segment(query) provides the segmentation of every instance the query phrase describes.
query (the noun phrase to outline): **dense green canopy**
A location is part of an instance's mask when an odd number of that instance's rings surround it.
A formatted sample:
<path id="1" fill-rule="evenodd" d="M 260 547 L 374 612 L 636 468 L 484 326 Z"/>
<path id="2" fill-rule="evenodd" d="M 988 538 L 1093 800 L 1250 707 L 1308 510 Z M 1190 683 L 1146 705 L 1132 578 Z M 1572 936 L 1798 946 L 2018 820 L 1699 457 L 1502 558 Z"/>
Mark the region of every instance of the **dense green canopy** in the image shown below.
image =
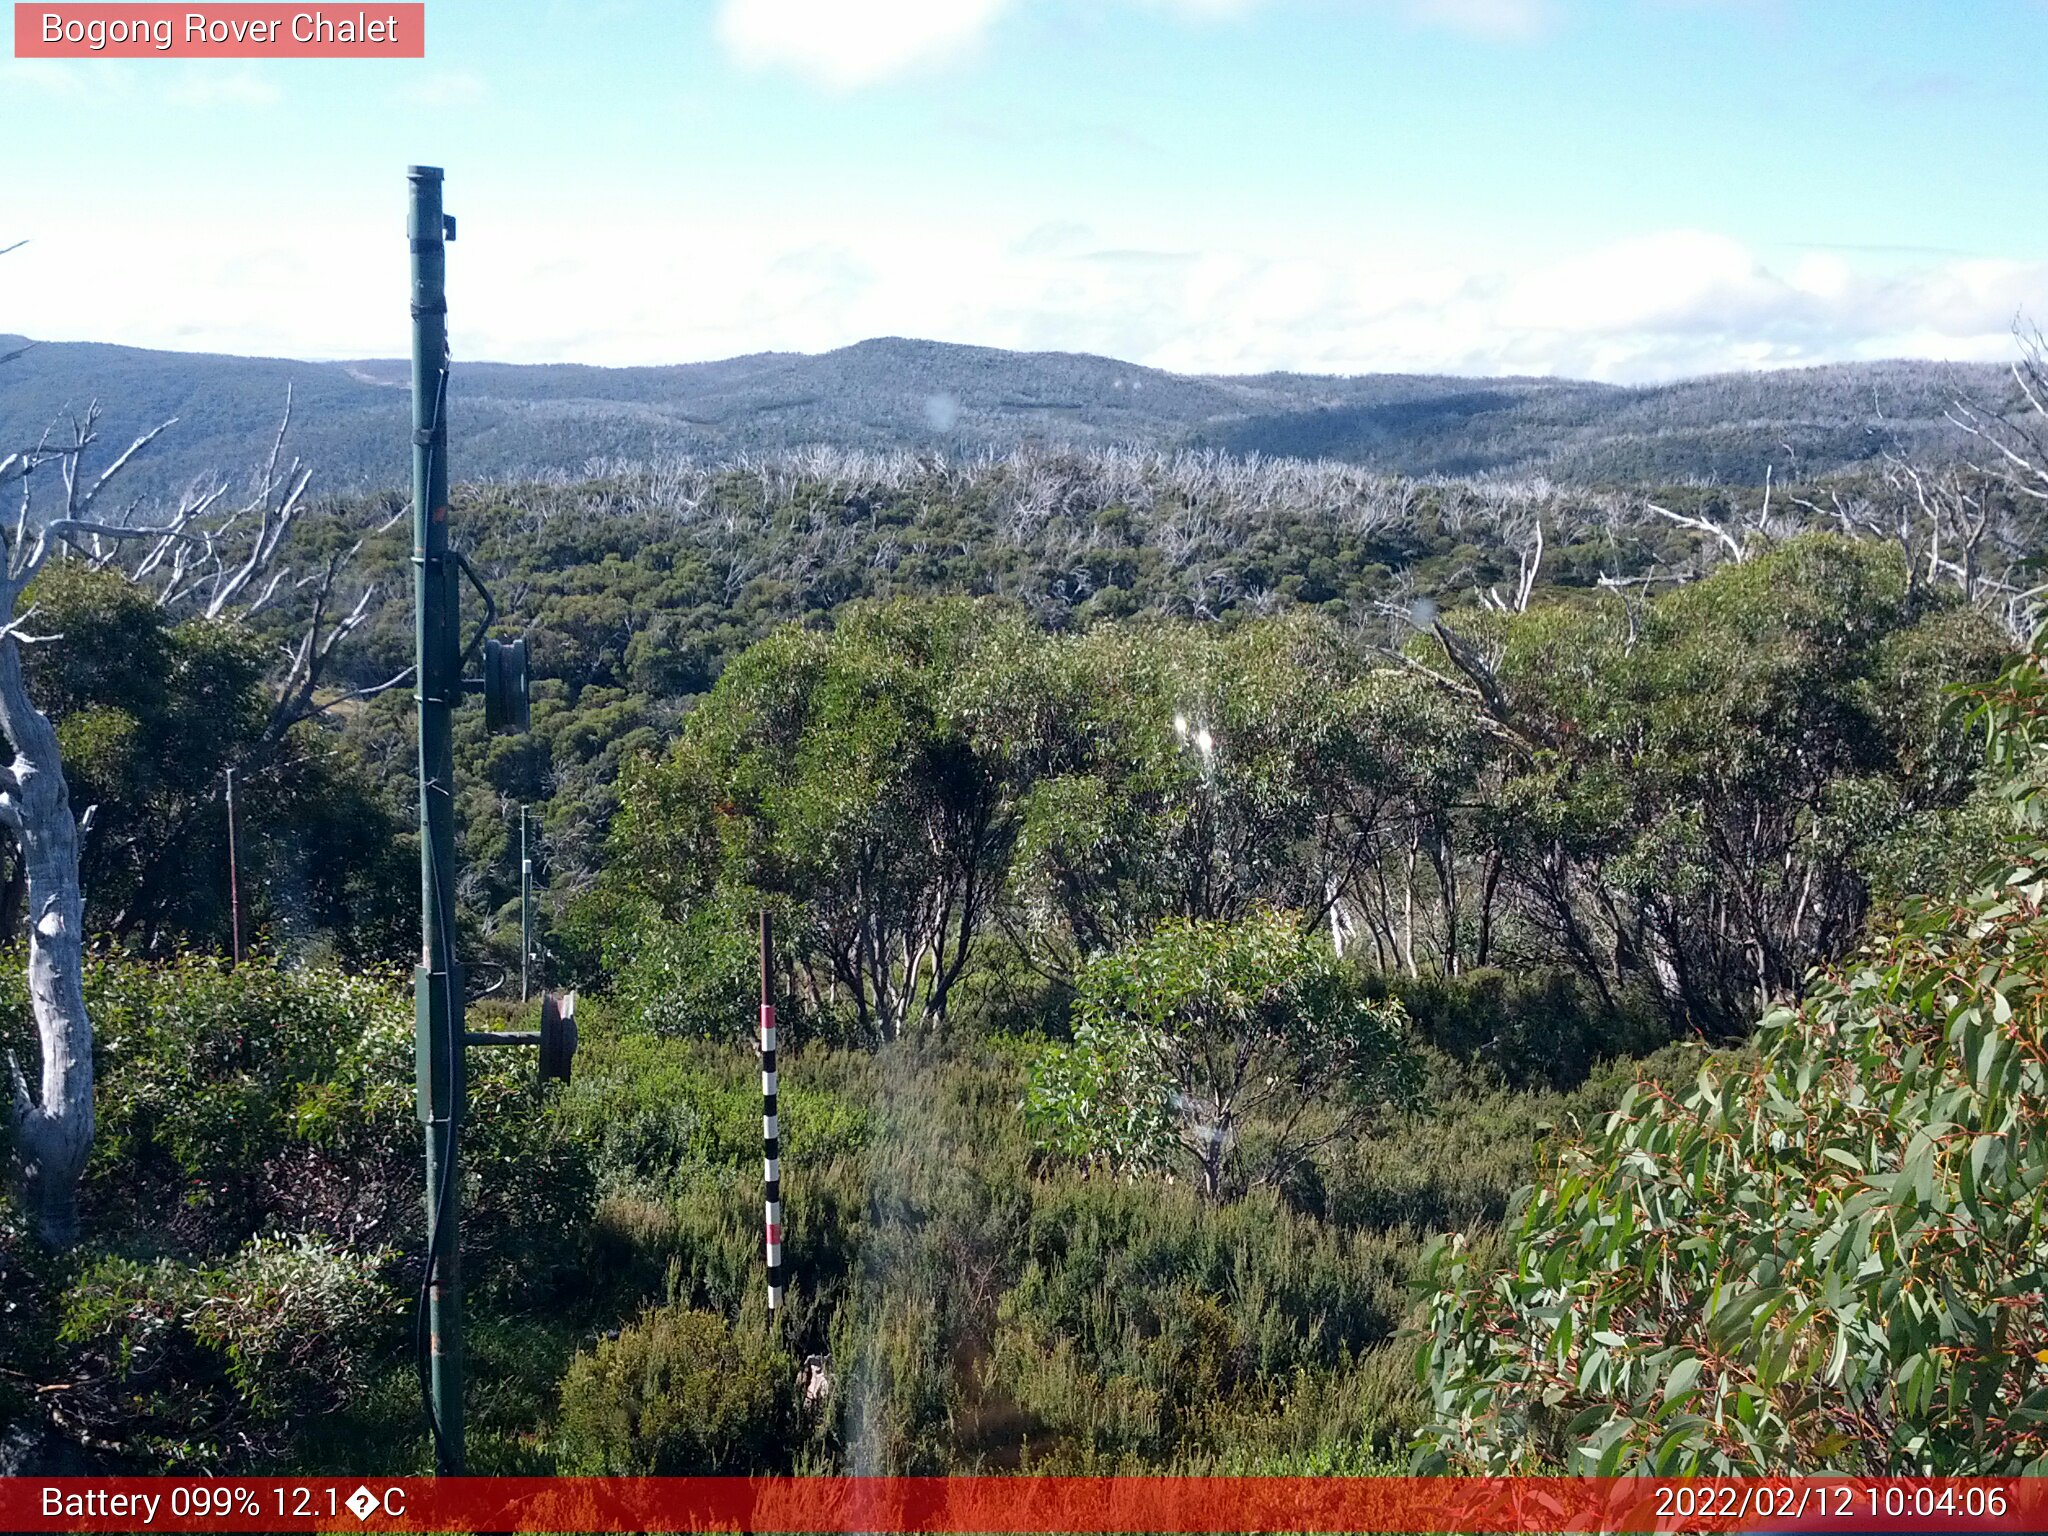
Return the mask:
<path id="1" fill-rule="evenodd" d="M 787 627 L 745 653 L 691 714 L 667 758 L 627 774 L 602 901 L 620 971 L 640 994 L 675 990 L 677 948 L 709 914 L 768 899 L 787 916 L 793 981 L 819 1024 L 880 1038 L 945 1014 L 958 986 L 1008 975 L 1070 983 L 1088 955 L 1143 937 L 1165 918 L 1233 919 L 1280 908 L 1388 974 L 1453 976 L 1487 966 L 1573 970 L 1609 1009 L 1643 999 L 1676 1026 L 1729 1036 L 1854 940 L 1871 902 L 1908 865 L 1924 876 L 1971 791 L 1970 750 L 1940 716 L 1947 682 L 1990 673 L 2003 650 L 1976 615 L 1910 584 L 1896 549 L 1812 535 L 1645 602 L 1593 597 L 1441 619 L 1395 646 L 1370 646 L 1324 618 L 1300 613 L 1223 628 L 1136 620 L 1048 634 L 1006 604 L 952 599 L 850 605 L 829 630 Z M 729 1023 L 745 1014 L 723 993 L 705 1004 Z"/>
<path id="2" fill-rule="evenodd" d="M 2048 854 L 2038 829 L 2045 670 L 2035 653 L 1986 694 L 1977 717 L 1990 728 L 2027 828 L 2003 860 L 1962 897 L 1916 900 L 1798 1004 L 1765 1018 L 1752 1057 L 1706 1066 L 1690 1090 L 1632 1089 L 1596 1131 L 1564 1147 L 1515 1220 L 1509 1261 L 1496 1271 L 1454 1236 L 1438 1246 L 1425 1372 L 1437 1406 L 1431 1464 L 1493 1469 L 1561 1466 L 1584 1472 L 1861 1472 L 2038 1473 L 2048 1469 L 2048 1227 L 2042 1215 L 2048 1167 Z"/>

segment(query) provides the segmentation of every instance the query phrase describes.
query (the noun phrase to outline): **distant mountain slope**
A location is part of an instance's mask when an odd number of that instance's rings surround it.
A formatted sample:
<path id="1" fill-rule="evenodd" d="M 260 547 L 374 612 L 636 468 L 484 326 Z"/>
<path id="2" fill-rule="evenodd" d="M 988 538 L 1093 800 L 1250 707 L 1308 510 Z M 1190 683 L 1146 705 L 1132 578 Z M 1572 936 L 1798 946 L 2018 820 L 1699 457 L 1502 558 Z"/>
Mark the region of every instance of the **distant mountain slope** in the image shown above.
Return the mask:
<path id="1" fill-rule="evenodd" d="M 458 363 L 451 391 L 459 479 L 580 470 L 592 459 L 716 456 L 813 444 L 967 452 L 1029 444 L 1121 443 L 1344 459 L 1410 475 L 1536 472 L 1566 482 L 1665 482 L 1692 477 L 1758 481 L 1767 462 L 1813 475 L 1869 459 L 1890 445 L 1926 450 L 1954 440 L 1941 415 L 1954 398 L 2001 399 L 2004 370 L 1984 365 L 1890 362 L 1704 378 L 1642 389 L 1538 378 L 1479 379 L 1418 375 L 1189 377 L 1082 354 L 1030 353 L 888 338 L 817 355 L 769 353 L 698 364 L 636 368 Z M 408 476 L 406 364 L 395 361 L 315 363 L 48 342 L 0 369 L 0 431 L 10 443 L 35 433 L 63 408 L 101 399 L 110 444 L 174 414 L 180 420 L 132 481 L 132 492 L 163 494 L 218 470 L 242 474 L 266 447 L 289 382 L 297 400 L 293 444 L 330 489 L 402 486 Z"/>

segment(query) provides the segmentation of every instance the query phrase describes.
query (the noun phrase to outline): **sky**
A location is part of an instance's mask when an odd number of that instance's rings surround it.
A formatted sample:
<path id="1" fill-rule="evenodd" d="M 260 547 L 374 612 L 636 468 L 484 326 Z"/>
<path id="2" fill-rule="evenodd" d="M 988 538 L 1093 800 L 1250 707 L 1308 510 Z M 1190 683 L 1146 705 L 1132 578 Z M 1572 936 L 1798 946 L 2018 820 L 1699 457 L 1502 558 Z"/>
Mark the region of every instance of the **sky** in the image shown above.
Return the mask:
<path id="1" fill-rule="evenodd" d="M 441 164 L 460 237 L 450 252 L 451 329 L 457 357 L 521 362 L 678 363 L 771 350 L 821 351 L 880 334 L 1104 355 L 1180 371 L 1517 373 L 1645 382 L 1710 372 L 1897 356 L 2000 361 L 2014 356 L 2014 322 L 2048 321 L 2048 197 L 2041 196 L 2036 135 L 2048 53 L 2044 0 L 429 0 L 427 58 L 416 61 L 0 60 L 0 247 L 0 332 L 166 348 L 314 358 L 393 357 L 406 351 L 405 166 Z"/>

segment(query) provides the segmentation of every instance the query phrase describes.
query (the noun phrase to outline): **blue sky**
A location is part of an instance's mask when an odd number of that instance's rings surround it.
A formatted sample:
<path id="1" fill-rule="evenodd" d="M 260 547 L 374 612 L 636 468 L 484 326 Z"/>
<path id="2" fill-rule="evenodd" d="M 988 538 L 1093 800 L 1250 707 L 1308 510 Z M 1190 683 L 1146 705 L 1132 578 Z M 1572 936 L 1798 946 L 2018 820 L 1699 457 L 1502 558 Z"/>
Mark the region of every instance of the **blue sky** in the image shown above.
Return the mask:
<path id="1" fill-rule="evenodd" d="M 1179 370 L 1547 372 L 1628 381 L 1880 355 L 2006 358 L 2015 314 L 2048 317 L 2048 215 L 2032 141 L 2048 54 L 2048 6 L 2034 0 L 551 0 L 431 0 L 424 62 L 0 61 L 0 164 L 16 194 L 0 217 L 0 242 L 32 241 L 0 264 L 0 332 L 326 358 L 394 354 L 404 348 L 402 170 L 412 160 L 445 164 L 462 234 L 450 266 L 456 342 L 464 355 L 522 361 L 678 362 L 766 349 L 820 350 L 877 334 L 1101 352 Z"/>

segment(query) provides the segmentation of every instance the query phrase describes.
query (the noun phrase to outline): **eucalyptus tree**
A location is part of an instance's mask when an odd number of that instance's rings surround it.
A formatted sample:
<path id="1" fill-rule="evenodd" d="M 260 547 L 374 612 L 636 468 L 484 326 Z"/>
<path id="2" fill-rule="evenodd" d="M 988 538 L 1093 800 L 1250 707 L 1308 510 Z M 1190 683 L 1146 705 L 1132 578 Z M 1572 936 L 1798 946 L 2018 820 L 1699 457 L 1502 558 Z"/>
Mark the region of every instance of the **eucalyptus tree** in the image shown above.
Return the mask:
<path id="1" fill-rule="evenodd" d="M 1957 799 L 1967 786 L 1966 746 L 1942 713 L 1945 686 L 1989 675 L 2005 652 L 2000 633 L 1950 595 L 1915 584 L 1895 547 L 1808 534 L 1764 550 L 1628 611 L 1612 601 L 1541 603 L 1523 614 L 1462 617 L 1438 625 L 1444 664 L 1416 666 L 1494 726 L 1506 766 L 1493 791 L 1506 897 L 1534 959 L 1562 958 L 1604 991 L 1645 985 L 1674 1016 L 1716 1030 L 1737 1030 L 1766 1001 L 1791 995 L 1812 967 L 1837 957 L 1857 936 L 1868 905 L 1870 864 L 1882 842 Z"/>
<path id="2" fill-rule="evenodd" d="M 1060 756 L 1063 724 L 1046 638 L 1018 614 L 960 600 L 851 606 L 828 633 L 788 626 L 761 641 L 728 667 L 667 758 L 628 775 L 612 845 L 624 891 L 666 922 L 685 923 L 708 902 L 757 895 L 785 912 L 786 947 L 812 1008 L 846 1010 L 860 1035 L 887 1040 L 911 1024 L 941 1019 L 991 917 L 1020 827 L 1024 790 Z"/>
<path id="3" fill-rule="evenodd" d="M 126 577 L 166 608 L 224 622 L 290 609 L 289 633 L 259 740 L 273 747 L 297 724 L 335 703 L 321 688 L 336 649 L 370 612 L 376 588 L 367 586 L 342 603 L 350 554 L 339 551 L 296 580 L 281 557 L 287 535 L 303 513 L 311 469 L 280 458 L 291 415 L 289 397 L 276 440 L 248 498 L 236 502 L 225 479 L 193 486 L 167 514 L 137 522 L 129 508 L 104 517 L 98 510 L 124 472 L 174 421 L 153 427 L 99 466 L 98 402 L 0 451 L 0 487 L 13 501 L 12 515 L 0 524 L 0 725 L 13 756 L 0 770 L 0 820 L 17 846 L 27 933 L 27 980 L 41 1059 L 36 1083 L 18 1059 L 9 1060 L 15 1143 L 29 1207 L 44 1241 L 61 1247 L 76 1239 L 77 1187 L 94 1134 L 92 1029 L 81 982 L 85 925 L 78 844 L 96 809 L 74 814 L 60 733 L 32 694 L 23 648 L 64 643 L 61 633 L 39 632 L 34 583 L 54 561 L 73 561 Z"/>
<path id="4" fill-rule="evenodd" d="M 92 827 L 80 844 L 80 879 L 88 934 L 149 956 L 188 946 L 229 948 L 231 922 L 224 775 L 233 770 L 237 797 L 234 835 L 242 935 L 290 945 L 317 937 L 351 960 L 379 961 L 404 951 L 403 821 L 387 802 L 393 798 L 334 731 L 300 727 L 269 739 L 277 696 L 265 686 L 272 634 L 252 624 L 166 610 L 149 590 L 115 571 L 70 558 L 48 565 L 30 589 L 39 628 L 63 635 L 62 643 L 32 646 L 24 658 L 30 697 L 55 725 L 67 780 L 78 804 L 96 806 Z M 23 898 L 21 861 L 0 845 L 0 936 L 18 936 Z"/>
<path id="5" fill-rule="evenodd" d="M 1453 975 L 1492 963 L 1502 892 L 1503 860 L 1498 799 L 1505 754 L 1483 715 L 1461 700 L 1402 670 L 1382 666 L 1370 673 L 1345 702 L 1352 732 L 1361 746 L 1349 772 L 1335 777 L 1324 791 L 1331 821 L 1343 834 L 1344 864 L 1332 873 L 1332 926 L 1342 948 L 1368 940 L 1380 971 Z"/>
<path id="6" fill-rule="evenodd" d="M 1421 1078 L 1399 1003 L 1367 995 L 1359 973 L 1338 963 L 1332 950 L 1293 915 L 1259 910 L 1238 921 L 1168 919 L 1142 939 L 1090 958 L 1077 977 L 1075 1044 L 1046 1050 L 1035 1064 L 1025 1109 L 1041 1141 L 1051 1148 L 1126 1175 L 1182 1167 L 1208 1198 L 1282 1179 L 1318 1148 L 1355 1134 L 1376 1111 L 1411 1098 Z"/>
<path id="7" fill-rule="evenodd" d="M 1879 1474 L 2009 1475 L 2048 1467 L 2040 1342 L 2048 1317 L 2041 1281 L 2048 1254 L 2040 1191 L 2048 1179 L 2048 1072 L 2044 1072 L 2044 867 L 2041 743 L 2048 678 L 2035 652 L 1980 691 L 1976 713 L 2006 779 L 2007 849 L 1971 892 L 1914 901 L 1842 966 L 1820 975 L 1802 1003 L 1766 1014 L 1752 1055 L 1705 1064 L 1689 1088 L 1636 1085 L 1598 1126 L 1566 1142 L 1520 1208 L 1502 1261 L 1488 1262 L 1457 1237 L 1435 1245 L 1426 1268 L 1432 1294 L 1421 1367 L 1436 1412 L 1421 1445 L 1426 1469 L 1495 1473 L 1534 1469 L 1671 1476 L 1833 1471 Z"/>
<path id="8" fill-rule="evenodd" d="M 1081 748 L 1037 778 L 1027 797 L 1007 913 L 1013 937 L 1049 971 L 1068 977 L 1087 955 L 1127 942 L 1169 917 L 1236 919 L 1263 905 L 1285 905 L 1312 927 L 1324 923 L 1359 871 L 1385 805 L 1374 789 L 1389 772 L 1371 708 L 1371 685 L 1358 658 L 1330 623 L 1298 615 L 1231 629 L 1153 622 L 1106 625 L 1058 642 L 1061 674 L 1071 681 L 1066 707 Z"/>

